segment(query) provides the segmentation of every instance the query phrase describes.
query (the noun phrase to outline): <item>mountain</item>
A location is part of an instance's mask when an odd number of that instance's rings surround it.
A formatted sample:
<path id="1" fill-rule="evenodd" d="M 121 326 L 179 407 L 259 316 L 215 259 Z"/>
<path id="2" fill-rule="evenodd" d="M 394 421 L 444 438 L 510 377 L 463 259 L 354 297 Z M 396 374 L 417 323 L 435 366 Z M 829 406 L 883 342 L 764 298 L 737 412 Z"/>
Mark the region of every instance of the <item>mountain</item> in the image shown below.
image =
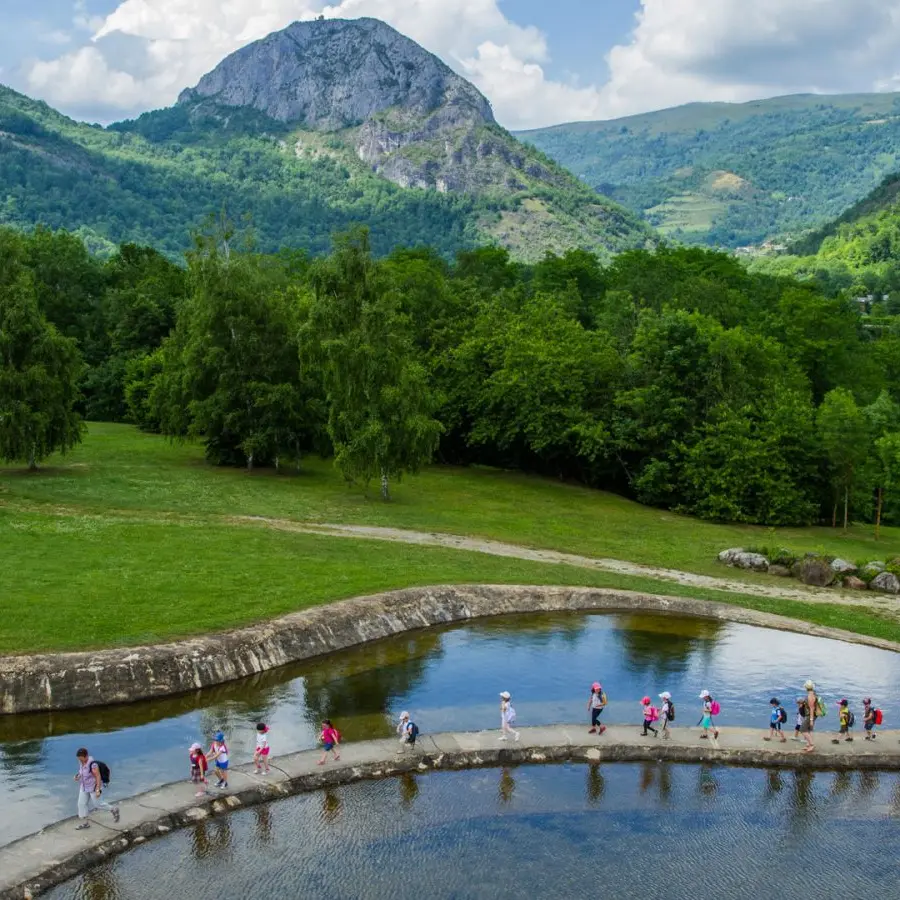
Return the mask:
<path id="1" fill-rule="evenodd" d="M 822 226 L 864 196 L 900 165 L 900 94 L 799 95 L 740 104 L 699 103 L 611 121 L 568 124 L 517 134 L 577 174 L 589 185 L 627 206 L 664 232 L 689 242 L 733 247 L 759 243 L 778 235 L 794 235 Z"/>
<path id="2" fill-rule="evenodd" d="M 377 253 L 400 244 L 428 243 L 444 254 L 485 242 L 501 243 L 520 259 L 538 259 L 545 251 L 581 247 L 604 254 L 652 242 L 652 231 L 633 214 L 595 192 L 537 150 L 522 144 L 495 122 L 488 102 L 475 88 L 423 48 L 376 19 L 299 22 L 235 52 L 180 96 L 175 106 L 103 128 L 74 122 L 43 104 L 0 87 L 0 222 L 77 229 L 98 244 L 128 240 L 152 244 L 174 254 L 183 249 L 208 215 L 224 208 L 234 217 L 250 215 L 262 250 L 294 245 L 317 253 L 327 248 L 332 233 L 356 221 L 369 224 Z"/>

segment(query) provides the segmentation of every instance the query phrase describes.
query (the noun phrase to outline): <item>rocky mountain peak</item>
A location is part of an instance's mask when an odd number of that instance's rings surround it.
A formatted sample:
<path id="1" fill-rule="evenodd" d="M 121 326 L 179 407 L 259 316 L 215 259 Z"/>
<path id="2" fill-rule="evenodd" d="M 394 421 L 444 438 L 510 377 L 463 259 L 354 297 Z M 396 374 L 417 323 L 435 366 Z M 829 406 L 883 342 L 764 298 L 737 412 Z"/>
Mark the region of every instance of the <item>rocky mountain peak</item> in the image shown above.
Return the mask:
<path id="1" fill-rule="evenodd" d="M 183 91 L 178 102 L 182 105 L 206 105 L 254 108 L 277 121 L 318 130 L 337 130 L 362 124 L 377 114 L 389 110 L 420 119 L 446 109 L 452 119 L 488 124 L 495 122 L 488 100 L 474 87 L 433 55 L 383 22 L 369 18 L 353 20 L 334 19 L 297 22 L 231 54 L 193 88 Z"/>

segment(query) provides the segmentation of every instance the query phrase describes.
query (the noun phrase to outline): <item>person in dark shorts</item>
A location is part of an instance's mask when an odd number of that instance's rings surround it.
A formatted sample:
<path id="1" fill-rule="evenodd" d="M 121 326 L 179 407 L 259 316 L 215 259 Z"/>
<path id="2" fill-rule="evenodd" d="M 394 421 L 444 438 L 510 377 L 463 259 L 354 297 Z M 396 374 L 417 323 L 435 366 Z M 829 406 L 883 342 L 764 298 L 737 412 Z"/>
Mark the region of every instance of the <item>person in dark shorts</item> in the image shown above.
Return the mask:
<path id="1" fill-rule="evenodd" d="M 782 728 L 783 723 L 787 721 L 787 716 L 786 712 L 779 702 L 777 698 L 773 697 L 770 701 L 770 709 L 769 734 L 762 739 L 769 742 L 777 736 L 781 742 L 786 742 L 787 739 L 783 733 Z"/>

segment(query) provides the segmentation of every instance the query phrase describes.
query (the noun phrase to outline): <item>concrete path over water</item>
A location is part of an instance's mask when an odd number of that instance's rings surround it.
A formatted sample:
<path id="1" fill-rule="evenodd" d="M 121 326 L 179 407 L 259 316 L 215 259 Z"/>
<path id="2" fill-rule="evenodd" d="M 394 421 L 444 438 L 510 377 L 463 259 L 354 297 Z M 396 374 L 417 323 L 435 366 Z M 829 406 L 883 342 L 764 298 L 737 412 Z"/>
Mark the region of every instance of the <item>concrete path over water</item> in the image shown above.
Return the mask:
<path id="1" fill-rule="evenodd" d="M 108 799 L 120 803 L 121 819 L 116 825 L 107 811 L 93 814 L 91 829 L 76 831 L 77 818 L 66 819 L 0 849 L 0 900 L 33 896 L 147 840 L 240 808 L 314 790 L 410 772 L 573 761 L 592 764 L 620 762 L 677 762 L 833 770 L 856 769 L 900 770 L 900 731 L 883 731 L 875 741 L 865 741 L 860 732 L 852 743 L 831 744 L 834 732 L 817 732 L 815 753 L 803 753 L 803 744 L 790 740 L 786 743 L 764 742 L 762 729 L 723 728 L 718 739 L 701 740 L 698 728 L 673 727 L 671 740 L 641 736 L 639 726 L 610 726 L 602 736 L 588 734 L 585 724 L 522 728 L 520 741 L 498 741 L 499 731 L 421 734 L 417 747 L 401 752 L 393 738 L 342 744 L 340 762 L 329 757 L 325 766 L 317 765 L 322 751 L 308 750 L 273 759 L 270 776 L 255 776 L 252 764 L 233 768 L 228 791 L 211 790 L 207 796 L 195 797 L 196 786 L 185 779 L 124 800 L 114 796 L 115 768 Z M 74 810 L 78 792 L 73 782 L 72 805 Z"/>

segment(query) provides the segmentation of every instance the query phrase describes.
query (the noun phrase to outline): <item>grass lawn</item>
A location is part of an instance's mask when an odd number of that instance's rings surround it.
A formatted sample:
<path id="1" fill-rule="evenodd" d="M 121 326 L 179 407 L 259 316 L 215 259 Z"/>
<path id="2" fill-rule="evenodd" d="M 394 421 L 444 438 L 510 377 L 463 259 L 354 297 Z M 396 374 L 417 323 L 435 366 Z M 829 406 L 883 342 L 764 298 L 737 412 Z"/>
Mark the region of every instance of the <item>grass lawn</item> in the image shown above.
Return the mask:
<path id="1" fill-rule="evenodd" d="M 442 549 L 289 533 L 229 522 L 228 515 L 256 515 L 325 522 L 378 525 L 479 536 L 574 553 L 613 558 L 771 584 L 770 578 L 724 569 L 714 558 L 723 547 L 763 543 L 830 552 L 850 559 L 891 557 L 900 554 L 900 530 L 887 528 L 876 545 L 869 529 L 854 528 L 848 536 L 827 528 L 778 530 L 710 524 L 641 506 L 613 495 L 516 473 L 479 468 L 435 467 L 394 487 L 394 500 L 388 505 L 345 484 L 330 462 L 311 458 L 302 474 L 251 473 L 206 466 L 199 446 L 172 444 L 127 426 L 92 424 L 82 446 L 65 458 L 52 458 L 38 474 L 0 468 L 0 617 L 0 653 L 141 643 L 245 624 L 329 600 L 404 586 L 454 582 L 495 582 L 611 586 L 720 600 L 899 640 L 898 624 L 857 608 L 775 600 L 687 588 L 667 582 Z"/>

